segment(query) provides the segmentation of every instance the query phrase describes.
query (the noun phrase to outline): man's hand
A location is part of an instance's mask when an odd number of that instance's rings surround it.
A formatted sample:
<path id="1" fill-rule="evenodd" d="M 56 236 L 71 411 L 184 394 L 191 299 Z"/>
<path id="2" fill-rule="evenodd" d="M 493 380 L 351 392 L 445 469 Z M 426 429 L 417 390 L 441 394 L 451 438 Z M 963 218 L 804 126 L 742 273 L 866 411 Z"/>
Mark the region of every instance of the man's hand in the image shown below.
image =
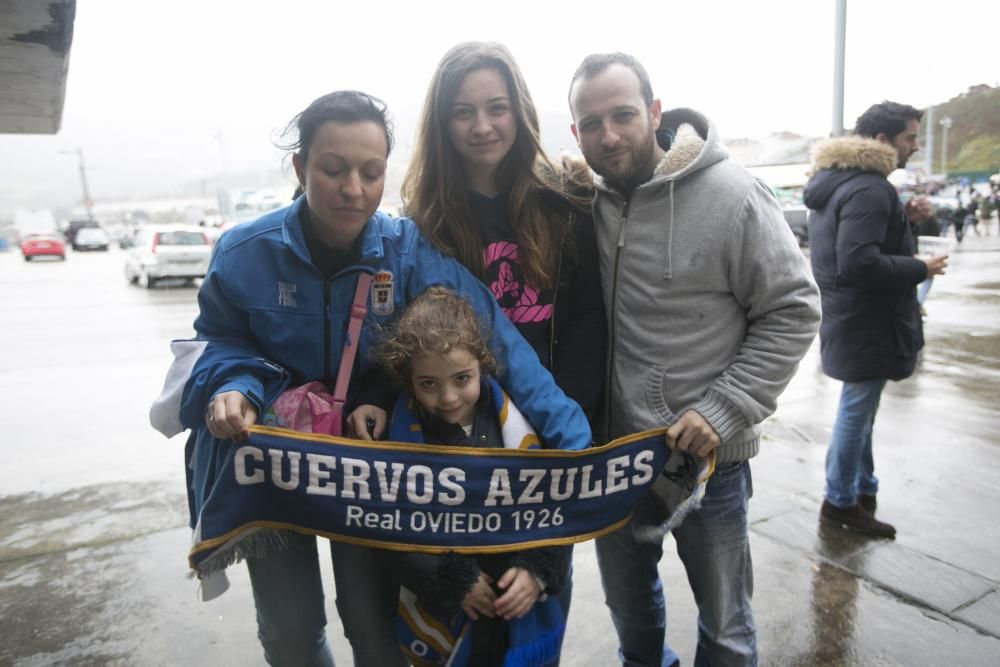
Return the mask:
<path id="1" fill-rule="evenodd" d="M 918 222 L 933 217 L 934 211 L 933 205 L 926 196 L 920 195 L 909 199 L 905 205 L 905 210 L 908 218 L 913 222 Z"/>
<path id="2" fill-rule="evenodd" d="M 943 275 L 948 265 L 949 255 L 942 255 L 940 256 L 929 256 L 919 258 L 927 265 L 927 277 L 929 278 L 938 275 Z"/>
<path id="3" fill-rule="evenodd" d="M 255 407 L 243 394 L 237 391 L 228 391 L 216 395 L 211 401 L 206 411 L 206 426 L 213 436 L 220 439 L 244 440 L 249 436 L 248 428 L 254 424 L 258 415 Z"/>
<path id="4" fill-rule="evenodd" d="M 365 404 L 359 406 L 348 415 L 346 422 L 347 434 L 351 437 L 363 440 L 379 439 L 385 429 L 388 415 L 386 411 L 374 405 Z M 368 431 L 371 424 L 371 432 Z"/>
<path id="5" fill-rule="evenodd" d="M 707 457 L 720 443 L 720 438 L 718 434 L 712 427 L 697 411 L 688 409 L 667 431 L 665 437 L 667 446 L 676 449 L 689 452 L 701 458 Z"/>

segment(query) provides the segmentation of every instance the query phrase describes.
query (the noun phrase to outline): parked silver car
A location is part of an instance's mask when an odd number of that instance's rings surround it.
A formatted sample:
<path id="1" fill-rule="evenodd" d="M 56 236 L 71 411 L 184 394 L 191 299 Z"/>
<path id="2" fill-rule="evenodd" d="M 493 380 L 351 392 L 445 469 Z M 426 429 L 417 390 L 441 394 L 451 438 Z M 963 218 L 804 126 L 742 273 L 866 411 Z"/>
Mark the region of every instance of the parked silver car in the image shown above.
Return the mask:
<path id="1" fill-rule="evenodd" d="M 111 242 L 108 234 L 103 228 L 97 227 L 83 227 L 77 231 L 72 242 L 72 248 L 77 251 L 95 250 L 98 251 L 108 251 Z"/>
<path id="2" fill-rule="evenodd" d="M 133 247 L 128 250 L 125 267 L 125 274 L 129 282 L 152 288 L 161 280 L 175 278 L 185 279 L 189 283 L 204 277 L 208 269 L 212 248 L 209 238 L 200 227 L 176 225 L 160 225 L 140 228 L 135 234 Z"/>
<path id="3" fill-rule="evenodd" d="M 808 220 L 809 210 L 803 205 L 787 205 L 782 208 L 784 217 L 799 244 L 803 248 L 808 247 Z"/>

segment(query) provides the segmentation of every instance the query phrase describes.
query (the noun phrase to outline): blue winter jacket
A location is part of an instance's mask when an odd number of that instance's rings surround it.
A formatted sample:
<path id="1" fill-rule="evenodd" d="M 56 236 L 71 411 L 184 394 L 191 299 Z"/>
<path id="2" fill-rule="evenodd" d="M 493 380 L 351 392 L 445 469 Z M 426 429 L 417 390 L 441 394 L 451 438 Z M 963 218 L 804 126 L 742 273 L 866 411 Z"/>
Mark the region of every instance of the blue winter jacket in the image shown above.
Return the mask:
<path id="1" fill-rule="evenodd" d="M 292 206 L 266 214 L 256 221 L 235 227 L 220 238 L 198 296 L 200 313 L 194 324 L 197 338 L 186 343 L 199 348 L 189 374 L 173 378 L 180 394 L 179 425 L 193 430 L 188 445 L 192 522 L 213 482 L 214 459 L 224 454 L 204 427 L 204 412 L 213 395 L 233 389 L 246 395 L 262 412 L 286 387 L 336 377 L 359 272 L 375 273 L 352 379 L 360 377 L 374 365 L 368 355 L 381 330 L 395 319 L 410 300 L 430 286 L 442 284 L 469 300 L 491 336 L 490 345 L 501 367 L 497 376 L 548 447 L 579 450 L 591 444 L 591 432 L 582 410 L 559 389 L 530 346 L 499 309 L 490 292 L 455 260 L 444 256 L 423 238 L 412 221 L 375 213 L 361 233 L 359 261 L 326 280 L 310 260 L 299 217 L 305 198 L 301 196 Z M 372 293 L 385 301 L 373 308 Z"/>

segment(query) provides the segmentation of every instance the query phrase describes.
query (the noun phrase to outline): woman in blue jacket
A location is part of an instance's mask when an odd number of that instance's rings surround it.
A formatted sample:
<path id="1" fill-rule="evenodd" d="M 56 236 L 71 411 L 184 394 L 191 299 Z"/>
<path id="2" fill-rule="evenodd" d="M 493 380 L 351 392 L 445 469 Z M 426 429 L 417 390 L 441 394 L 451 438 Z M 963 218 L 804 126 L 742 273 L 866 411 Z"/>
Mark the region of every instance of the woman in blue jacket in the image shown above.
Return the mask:
<path id="1" fill-rule="evenodd" d="M 197 531 L 199 506 L 229 439 L 239 438 L 284 388 L 314 380 L 330 380 L 337 375 L 359 274 L 373 274 L 362 330 L 354 370 L 355 379 L 371 370 L 368 349 L 377 342 L 378 330 L 391 323 L 408 301 L 432 285 L 445 285 L 467 299 L 493 335 L 490 345 L 502 368 L 498 378 L 550 446 L 576 450 L 589 446 L 592 436 L 582 411 L 559 390 L 535 354 L 498 307 L 490 292 L 455 260 L 447 258 L 424 239 L 410 220 L 393 218 L 378 211 L 393 134 L 382 102 L 360 92 L 340 91 L 316 99 L 288 126 L 298 131 L 291 158 L 303 193 L 291 206 L 230 230 L 220 238 L 198 297 L 201 311 L 195 322 L 196 340 L 173 344 L 178 359 L 167 382 L 180 386 L 179 422 L 161 418 L 160 430 L 193 429 L 187 447 L 191 525 Z M 315 537 L 297 536 L 288 548 L 247 562 L 257 611 L 260 638 L 269 664 L 333 665 L 325 633 L 325 612 Z M 402 664 L 394 624 L 398 592 L 363 547 L 332 542 L 338 609 L 358 667 Z M 154 423 L 164 408 L 154 407 Z"/>

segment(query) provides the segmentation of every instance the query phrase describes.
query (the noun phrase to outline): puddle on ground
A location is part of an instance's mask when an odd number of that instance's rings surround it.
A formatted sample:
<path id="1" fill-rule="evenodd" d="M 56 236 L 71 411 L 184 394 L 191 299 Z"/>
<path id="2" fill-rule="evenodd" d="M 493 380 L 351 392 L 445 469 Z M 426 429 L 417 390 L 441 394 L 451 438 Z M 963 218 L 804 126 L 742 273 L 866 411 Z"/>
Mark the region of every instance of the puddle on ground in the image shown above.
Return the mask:
<path id="1" fill-rule="evenodd" d="M 963 364 L 978 369 L 990 369 L 1000 371 L 1000 332 L 977 329 L 965 332 L 941 332 L 927 335 L 926 344 L 923 351 L 924 361 L 934 361 L 946 364 Z"/>
<path id="2" fill-rule="evenodd" d="M 9 561 L 32 555 L 67 550 L 91 544 L 98 544 L 165 529 L 183 526 L 187 523 L 186 499 L 175 483 L 161 482 L 141 483 L 122 482 L 83 487 L 52 495 L 33 493 L 3 497 L 4 512 L 0 517 L 0 561 Z"/>

